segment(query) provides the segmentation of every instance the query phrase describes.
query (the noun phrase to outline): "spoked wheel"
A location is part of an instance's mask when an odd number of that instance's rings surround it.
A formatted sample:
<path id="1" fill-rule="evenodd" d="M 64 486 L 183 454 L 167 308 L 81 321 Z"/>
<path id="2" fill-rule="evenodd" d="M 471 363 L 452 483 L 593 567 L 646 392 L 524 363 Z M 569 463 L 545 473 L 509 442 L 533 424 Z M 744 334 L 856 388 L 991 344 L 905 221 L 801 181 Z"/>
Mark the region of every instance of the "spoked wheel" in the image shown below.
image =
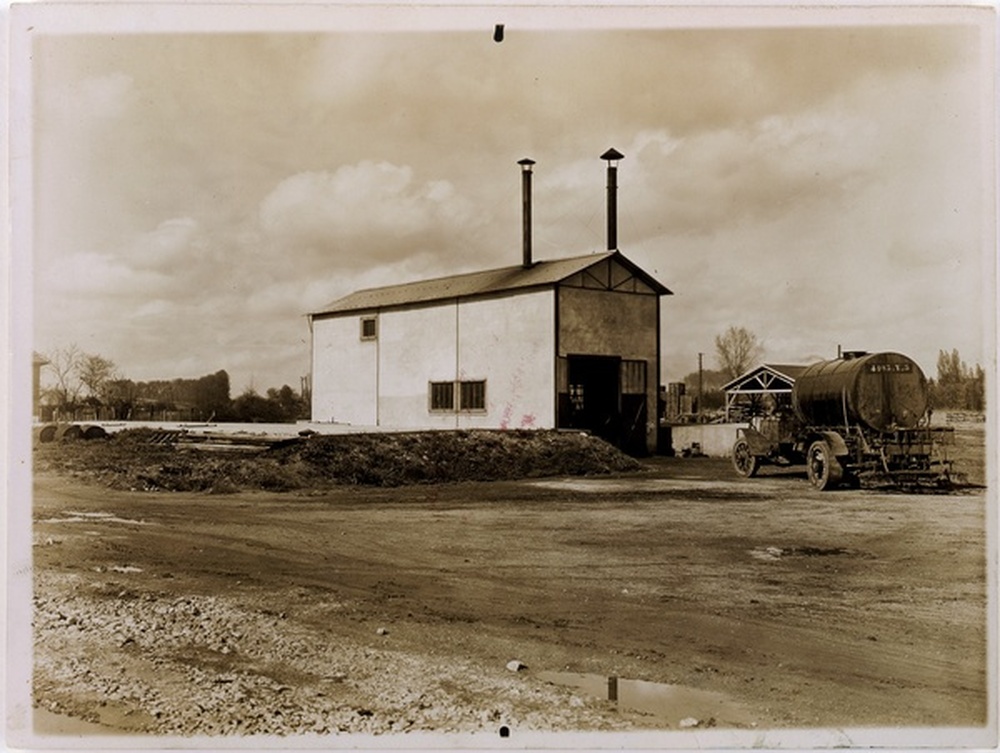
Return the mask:
<path id="1" fill-rule="evenodd" d="M 810 483 L 819 490 L 825 490 L 836 486 L 843 478 L 844 472 L 842 466 L 833 453 L 829 443 L 824 440 L 817 440 L 812 443 L 807 453 L 807 473 Z"/>
<path id="2" fill-rule="evenodd" d="M 744 477 L 750 478 L 755 476 L 760 466 L 760 461 L 759 457 L 753 454 L 746 439 L 740 438 L 735 442 L 732 452 L 732 457 L 733 465 L 738 474 Z"/>

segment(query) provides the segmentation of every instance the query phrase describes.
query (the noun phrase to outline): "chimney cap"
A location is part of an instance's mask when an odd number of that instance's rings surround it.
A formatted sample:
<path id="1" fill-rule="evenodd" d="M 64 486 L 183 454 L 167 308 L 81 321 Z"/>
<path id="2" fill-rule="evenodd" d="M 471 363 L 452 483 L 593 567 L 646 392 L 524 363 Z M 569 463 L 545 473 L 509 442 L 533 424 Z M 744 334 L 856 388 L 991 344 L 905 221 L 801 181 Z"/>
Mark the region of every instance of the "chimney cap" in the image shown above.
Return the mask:
<path id="1" fill-rule="evenodd" d="M 526 157 L 520 160 L 519 160 L 517 164 L 528 167 L 537 163 L 531 158 Z"/>
<path id="2" fill-rule="evenodd" d="M 601 155 L 601 159 L 610 161 L 613 160 L 619 160 L 624 158 L 624 155 L 619 152 L 613 148 L 611 148 Z"/>

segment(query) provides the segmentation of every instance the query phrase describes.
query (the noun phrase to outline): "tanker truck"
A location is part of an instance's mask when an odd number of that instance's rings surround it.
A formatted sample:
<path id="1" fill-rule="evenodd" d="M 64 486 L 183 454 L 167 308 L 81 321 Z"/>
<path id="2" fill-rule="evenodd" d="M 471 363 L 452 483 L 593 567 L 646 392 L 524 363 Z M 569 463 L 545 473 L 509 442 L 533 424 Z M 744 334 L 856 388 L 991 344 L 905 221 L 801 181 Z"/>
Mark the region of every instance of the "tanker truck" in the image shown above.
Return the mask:
<path id="1" fill-rule="evenodd" d="M 917 364 L 907 356 L 892 352 L 872 353 L 850 350 L 837 359 L 810 364 L 794 381 L 790 403 L 778 403 L 768 415 L 754 417 L 747 428 L 738 429 L 731 460 L 738 475 L 754 477 L 762 465 L 805 465 L 808 481 L 822 491 L 843 485 L 880 484 L 949 486 L 952 466 L 943 449 L 954 441 L 951 427 L 930 427 L 927 379 Z"/>

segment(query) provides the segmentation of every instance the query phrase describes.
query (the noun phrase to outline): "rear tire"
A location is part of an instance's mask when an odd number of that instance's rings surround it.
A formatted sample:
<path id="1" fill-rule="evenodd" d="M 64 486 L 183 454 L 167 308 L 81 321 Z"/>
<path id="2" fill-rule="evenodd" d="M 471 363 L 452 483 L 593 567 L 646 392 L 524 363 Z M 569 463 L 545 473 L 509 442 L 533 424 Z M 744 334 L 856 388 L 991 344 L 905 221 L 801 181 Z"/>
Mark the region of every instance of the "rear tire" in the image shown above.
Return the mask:
<path id="1" fill-rule="evenodd" d="M 754 477 L 757 473 L 760 466 L 760 458 L 752 453 L 748 441 L 743 438 L 739 438 L 733 446 L 732 455 L 733 465 L 737 473 L 742 476 L 748 478 Z"/>
<path id="2" fill-rule="evenodd" d="M 824 440 L 816 440 L 810 446 L 806 457 L 807 473 L 810 483 L 819 490 L 825 490 L 835 487 L 843 478 L 844 472 L 842 466 L 833 453 L 829 443 Z"/>

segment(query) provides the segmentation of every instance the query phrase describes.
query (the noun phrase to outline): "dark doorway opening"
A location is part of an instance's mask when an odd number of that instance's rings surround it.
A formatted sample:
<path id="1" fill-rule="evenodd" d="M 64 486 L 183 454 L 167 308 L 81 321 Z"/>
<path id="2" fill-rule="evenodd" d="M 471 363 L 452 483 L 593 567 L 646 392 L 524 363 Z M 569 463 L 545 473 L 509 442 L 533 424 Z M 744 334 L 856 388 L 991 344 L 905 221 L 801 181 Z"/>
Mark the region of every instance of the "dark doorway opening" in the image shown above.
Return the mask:
<path id="1" fill-rule="evenodd" d="M 620 358 L 605 356 L 569 356 L 567 360 L 568 392 L 560 401 L 561 405 L 560 427 L 585 429 L 617 446 L 621 446 L 621 423 Z"/>

